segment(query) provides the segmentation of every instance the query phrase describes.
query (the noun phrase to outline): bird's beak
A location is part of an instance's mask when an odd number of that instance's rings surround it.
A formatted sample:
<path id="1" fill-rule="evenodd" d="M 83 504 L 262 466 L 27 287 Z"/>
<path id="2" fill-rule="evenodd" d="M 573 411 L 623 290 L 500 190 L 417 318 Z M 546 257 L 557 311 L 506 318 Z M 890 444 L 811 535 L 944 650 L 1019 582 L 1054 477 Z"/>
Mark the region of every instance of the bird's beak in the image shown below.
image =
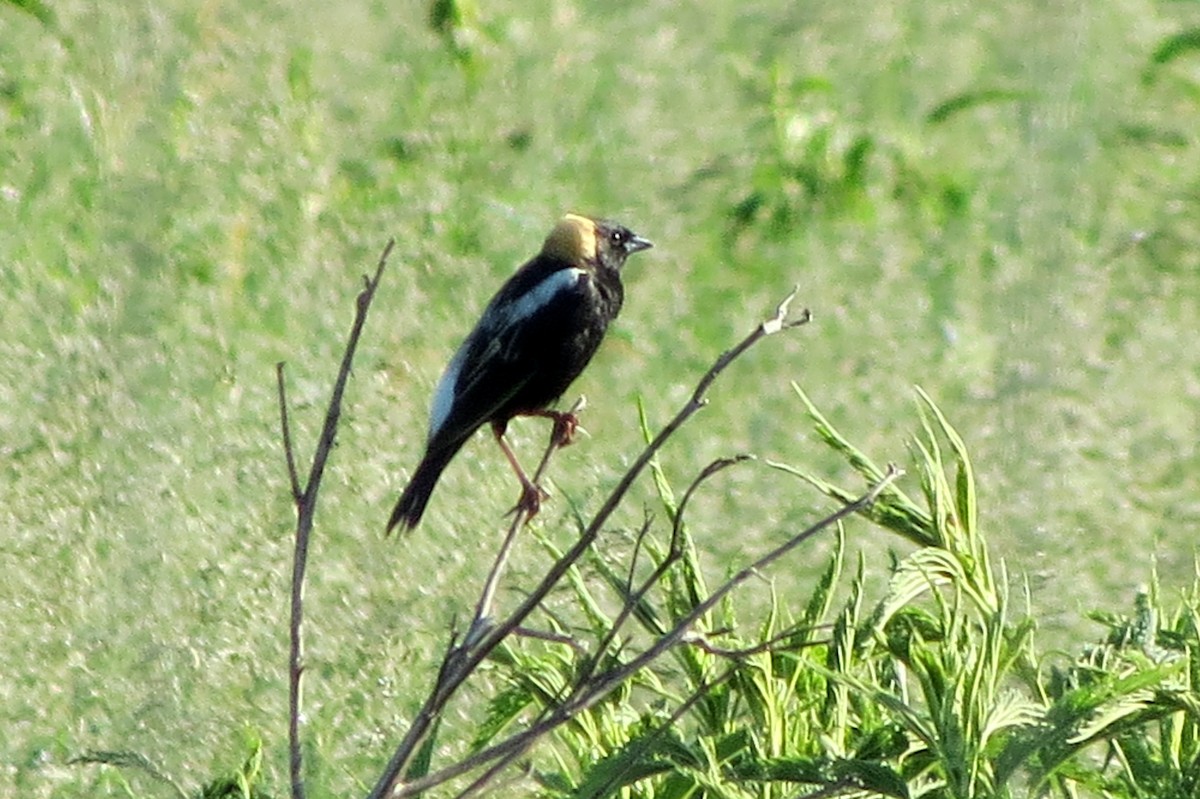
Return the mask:
<path id="1" fill-rule="evenodd" d="M 626 255 L 630 255 L 637 252 L 649 249 L 653 246 L 652 242 L 634 233 L 624 244 Z"/>

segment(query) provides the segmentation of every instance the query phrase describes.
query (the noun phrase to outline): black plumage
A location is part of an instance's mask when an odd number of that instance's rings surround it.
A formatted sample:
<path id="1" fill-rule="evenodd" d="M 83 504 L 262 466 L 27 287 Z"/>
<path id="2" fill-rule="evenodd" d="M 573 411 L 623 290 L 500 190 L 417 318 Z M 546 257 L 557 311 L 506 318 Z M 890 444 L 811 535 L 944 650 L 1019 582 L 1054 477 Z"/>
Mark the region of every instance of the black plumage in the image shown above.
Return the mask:
<path id="1" fill-rule="evenodd" d="M 522 498 L 519 506 L 534 514 L 540 494 L 525 476 L 503 436 L 509 421 L 517 415 L 546 415 L 569 431 L 575 420 L 545 409 L 559 398 L 590 361 L 624 302 L 620 271 L 628 255 L 649 248 L 652 244 L 619 224 L 568 213 L 552 230 L 538 255 L 521 267 L 498 291 L 445 370 L 434 396 L 425 453 L 389 519 L 388 532 L 399 525 L 402 531 L 416 527 L 442 471 L 467 440 L 485 423 L 490 423 L 493 433 L 522 483 Z"/>

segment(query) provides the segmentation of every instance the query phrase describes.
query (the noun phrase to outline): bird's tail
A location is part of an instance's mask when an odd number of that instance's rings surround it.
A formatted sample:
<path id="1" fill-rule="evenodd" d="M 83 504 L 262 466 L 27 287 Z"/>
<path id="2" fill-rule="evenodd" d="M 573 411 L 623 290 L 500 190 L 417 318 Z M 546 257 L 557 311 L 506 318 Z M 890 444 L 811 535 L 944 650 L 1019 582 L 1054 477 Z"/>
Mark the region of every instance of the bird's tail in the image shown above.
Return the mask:
<path id="1" fill-rule="evenodd" d="M 385 534 L 390 534 L 398 525 L 402 534 L 416 527 L 419 522 L 440 475 L 461 446 L 460 442 L 457 446 L 428 451 L 424 456 L 401 495 L 390 517 Z"/>

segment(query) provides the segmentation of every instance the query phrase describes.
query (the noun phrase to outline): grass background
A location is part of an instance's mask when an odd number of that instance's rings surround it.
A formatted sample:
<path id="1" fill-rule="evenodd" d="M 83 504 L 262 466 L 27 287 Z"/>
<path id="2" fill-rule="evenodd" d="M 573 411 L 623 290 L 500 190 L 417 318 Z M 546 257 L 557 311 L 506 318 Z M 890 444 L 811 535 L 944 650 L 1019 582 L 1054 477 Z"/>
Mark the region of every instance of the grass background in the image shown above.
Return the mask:
<path id="1" fill-rule="evenodd" d="M 979 475 L 986 533 L 1012 574 L 1029 580 L 1040 623 L 1069 649 L 1088 628 L 1081 611 L 1126 606 L 1155 563 L 1166 587 L 1190 581 L 1197 519 L 1200 279 L 1200 57 L 1182 33 L 1200 22 L 1195 3 L 817 3 L 741 2 L 680 11 L 673 4 L 461 3 L 439 22 L 425 3 L 10 2 L 0 5 L 0 628 L 0 793 L 27 796 L 124 795 L 126 774 L 65 764 L 85 748 L 138 750 L 188 786 L 239 759 L 247 733 L 267 741 L 267 770 L 282 793 L 290 507 L 277 432 L 273 363 L 286 359 L 301 453 L 311 450 L 360 280 L 389 236 L 398 241 L 359 356 L 313 550 L 308 697 L 314 783 L 341 794 L 369 780 L 427 678 L 427 659 L 479 580 L 515 487 L 492 445 L 480 436 L 448 473 L 421 528 L 401 546 L 380 537 L 382 524 L 422 444 L 428 395 L 447 357 L 493 290 L 566 209 L 611 215 L 657 242 L 628 265 L 626 311 L 578 389 L 592 400 L 584 422 L 594 437 L 561 454 L 549 519 L 596 500 L 637 451 L 635 400 L 642 397 L 653 424 L 666 420 L 713 358 L 797 284 L 817 323 L 755 349 L 713 393 L 713 403 L 665 456 L 664 468 L 681 483 L 710 458 L 745 450 L 844 478 L 847 470 L 814 445 L 788 381 L 797 380 L 837 426 L 879 460 L 903 460 L 914 423 L 913 383 L 925 387 L 968 439 Z M 739 471 L 703 498 L 701 544 L 714 570 L 828 506 L 792 481 L 764 469 Z M 880 540 L 850 536 L 882 576 L 887 561 Z M 517 424 L 518 447 L 532 453 L 545 431 Z M 803 587 L 810 574 L 802 564 L 778 580 Z M 643 511 L 631 505 L 619 521 L 634 527 Z"/>

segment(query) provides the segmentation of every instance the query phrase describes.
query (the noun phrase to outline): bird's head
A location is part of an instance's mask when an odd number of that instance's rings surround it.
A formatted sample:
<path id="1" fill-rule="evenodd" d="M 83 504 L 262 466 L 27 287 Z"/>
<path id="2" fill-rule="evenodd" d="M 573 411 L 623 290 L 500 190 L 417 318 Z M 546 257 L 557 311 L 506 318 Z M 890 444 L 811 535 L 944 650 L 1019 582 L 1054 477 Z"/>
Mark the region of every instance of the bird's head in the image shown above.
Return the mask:
<path id="1" fill-rule="evenodd" d="M 650 248 L 653 244 L 622 225 L 608 221 L 595 219 L 571 213 L 564 216 L 546 239 L 542 253 L 574 264 L 597 266 L 618 271 L 629 255 Z"/>

